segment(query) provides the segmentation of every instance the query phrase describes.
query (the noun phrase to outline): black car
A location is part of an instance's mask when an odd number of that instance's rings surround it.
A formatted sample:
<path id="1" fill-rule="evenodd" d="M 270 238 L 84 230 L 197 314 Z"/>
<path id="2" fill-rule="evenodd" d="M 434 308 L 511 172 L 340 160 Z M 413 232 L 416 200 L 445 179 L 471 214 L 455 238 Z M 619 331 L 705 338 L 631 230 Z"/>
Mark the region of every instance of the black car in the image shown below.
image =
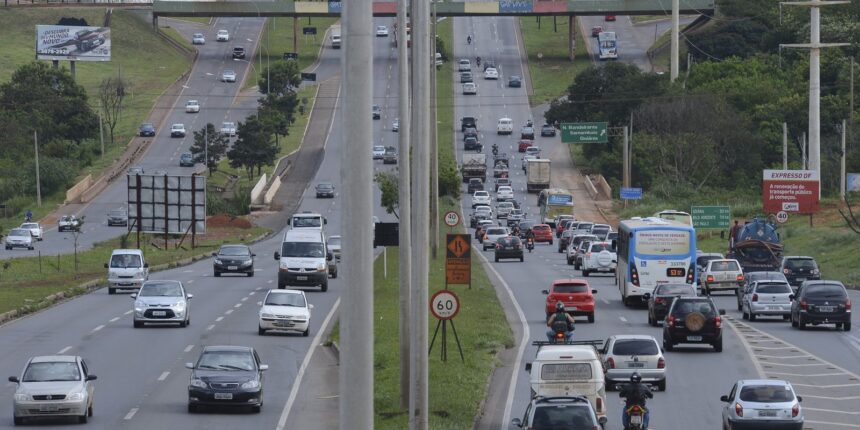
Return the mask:
<path id="1" fill-rule="evenodd" d="M 525 220 L 519 223 L 520 234 L 520 239 L 525 239 L 528 233 L 536 223 L 536 221 L 532 220 Z"/>
<path id="2" fill-rule="evenodd" d="M 484 189 L 484 185 L 483 181 L 479 178 L 470 178 L 468 183 L 467 190 L 469 194 L 473 194 L 476 191 L 483 191 Z"/>
<path id="3" fill-rule="evenodd" d="M 677 297 L 670 306 L 663 327 L 663 348 L 668 351 L 672 351 L 677 343 L 695 343 L 712 345 L 716 352 L 721 352 L 723 347 L 722 330 L 722 315 L 726 315 L 724 309 L 717 309 L 710 297 Z"/>
<path id="4" fill-rule="evenodd" d="M 767 280 L 788 282 L 785 275 L 781 272 L 775 271 L 757 271 L 755 272 L 748 272 L 744 274 L 744 280 L 743 285 L 738 288 L 736 296 L 737 302 L 737 310 L 742 312 L 742 300 L 745 293 L 756 281 L 763 281 Z"/>
<path id="5" fill-rule="evenodd" d="M 509 77 L 508 82 L 508 87 L 519 88 L 522 86 L 522 81 L 521 77 L 516 75 L 513 75 Z"/>
<path id="6" fill-rule="evenodd" d="M 477 138 L 469 136 L 464 139 L 464 151 L 473 151 L 482 152 L 483 148 L 483 145 L 481 145 Z"/>
<path id="7" fill-rule="evenodd" d="M 558 253 L 562 253 L 566 250 L 570 243 L 574 235 L 572 230 L 564 230 L 560 236 L 559 239 Z"/>
<path id="8" fill-rule="evenodd" d="M 785 256 L 782 260 L 780 269 L 785 275 L 787 281 L 795 289 L 805 281 L 810 280 L 820 280 L 821 276 L 819 268 L 814 258 L 806 256 Z"/>
<path id="9" fill-rule="evenodd" d="M 466 117 L 462 117 L 461 120 L 461 132 L 466 132 L 464 131 L 468 128 L 472 128 L 477 129 L 477 122 L 475 117 L 468 116 Z"/>
<path id="10" fill-rule="evenodd" d="M 535 136 L 534 127 L 530 126 L 525 126 L 521 128 L 521 135 L 520 139 L 524 139 L 533 140 Z"/>
<path id="11" fill-rule="evenodd" d="M 218 251 L 212 254 L 214 258 L 213 267 L 215 277 L 220 277 L 222 273 L 243 273 L 250 277 L 254 276 L 254 258 L 256 254 L 252 253 L 248 246 L 239 244 L 229 245 L 224 244 Z"/>
<path id="12" fill-rule="evenodd" d="M 490 213 L 486 213 L 480 212 L 479 213 L 475 213 L 471 216 L 470 221 L 470 227 L 472 228 L 476 228 L 478 224 L 479 221 L 491 219 Z"/>
<path id="13" fill-rule="evenodd" d="M 139 135 L 142 137 L 154 137 L 156 134 L 156 130 L 153 124 L 151 123 L 143 123 L 140 127 L 139 131 Z"/>
<path id="14" fill-rule="evenodd" d="M 659 322 L 665 319 L 668 309 L 671 305 L 673 300 L 678 297 L 697 297 L 696 287 L 690 284 L 662 284 L 655 287 L 653 293 L 647 293 L 642 297 L 647 300 L 648 312 L 648 321 L 651 326 L 657 326 Z"/>
<path id="15" fill-rule="evenodd" d="M 473 77 L 471 72 L 461 72 L 460 75 L 460 83 L 465 83 L 474 82 Z"/>
<path id="16" fill-rule="evenodd" d="M 396 147 L 390 146 L 386 148 L 385 153 L 383 157 L 383 164 L 397 164 L 397 152 Z"/>
<path id="17" fill-rule="evenodd" d="M 495 255 L 494 259 L 497 263 L 502 259 L 519 259 L 522 263 L 524 260 L 523 247 L 520 239 L 517 237 L 507 236 L 509 237 L 503 237 L 498 239 L 495 245 Z"/>
<path id="18" fill-rule="evenodd" d="M 550 124 L 545 124 L 541 127 L 541 131 L 540 133 L 542 137 L 552 137 L 556 136 L 556 129 Z"/>
<path id="19" fill-rule="evenodd" d="M 475 139 L 479 138 L 479 136 L 476 128 L 475 128 L 469 127 L 471 128 L 468 128 L 463 131 L 464 135 L 464 140 L 470 137 L 477 138 Z"/>
<path id="20" fill-rule="evenodd" d="M 381 119 L 381 108 L 377 105 L 373 105 L 372 108 L 372 119 L 376 120 Z"/>
<path id="21" fill-rule="evenodd" d="M 849 332 L 851 328 L 851 301 L 843 284 L 838 281 L 823 280 L 807 281 L 802 284 L 793 298 L 791 310 L 791 326 L 804 330 L 807 324 L 817 325 L 824 324 L 834 324 L 837 329 L 841 328 Z"/>
<path id="22" fill-rule="evenodd" d="M 180 167 L 193 167 L 195 163 L 193 155 L 190 153 L 184 153 L 179 156 L 181 157 L 180 158 L 179 163 Z"/>
<path id="23" fill-rule="evenodd" d="M 128 226 L 128 212 L 124 209 L 116 209 L 110 211 L 107 215 L 107 226 Z"/>
<path id="24" fill-rule="evenodd" d="M 238 46 L 233 48 L 232 53 L 233 58 L 238 59 L 244 59 L 246 55 L 246 52 L 244 47 Z"/>
<path id="25" fill-rule="evenodd" d="M 188 391 L 188 409 L 189 413 L 197 412 L 198 408 L 205 406 L 221 407 L 226 406 L 250 406 L 252 412 L 259 413 L 263 402 L 263 380 L 262 373 L 268 369 L 268 365 L 262 364 L 256 351 L 252 347 L 230 346 L 205 346 L 196 363 L 186 363 L 186 367 L 192 370 Z"/>
<path id="26" fill-rule="evenodd" d="M 316 198 L 335 198 L 335 189 L 334 185 L 330 183 L 325 182 L 317 184 L 315 188 L 316 192 Z"/>

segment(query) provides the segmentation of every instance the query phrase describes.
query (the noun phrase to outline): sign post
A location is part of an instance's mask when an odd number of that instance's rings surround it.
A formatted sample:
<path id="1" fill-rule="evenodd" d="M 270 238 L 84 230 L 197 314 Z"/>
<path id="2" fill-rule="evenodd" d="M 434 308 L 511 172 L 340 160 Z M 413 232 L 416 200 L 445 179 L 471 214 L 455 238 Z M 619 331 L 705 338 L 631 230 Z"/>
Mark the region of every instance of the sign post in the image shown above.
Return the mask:
<path id="1" fill-rule="evenodd" d="M 608 143 L 608 134 L 607 132 L 608 122 L 592 122 L 590 123 L 561 123 L 560 127 L 562 143 Z"/>
<path id="2" fill-rule="evenodd" d="M 468 284 L 471 289 L 471 256 L 470 235 L 466 234 L 447 234 L 446 259 L 446 289 L 448 284 Z"/>
<path id="3" fill-rule="evenodd" d="M 692 206 L 690 212 L 693 222 L 693 226 L 697 229 L 726 229 L 730 228 L 731 214 L 730 206 Z"/>
<path id="4" fill-rule="evenodd" d="M 458 297 L 454 292 L 444 289 L 437 292 L 431 297 L 430 304 L 430 310 L 433 316 L 438 320 L 436 328 L 428 350 L 428 354 L 432 352 L 432 349 L 440 327 L 442 328 L 441 347 L 441 361 L 447 362 L 447 325 L 450 320 L 452 330 L 462 360 L 464 363 L 464 357 L 458 335 L 457 335 L 453 319 L 459 312 L 460 306 Z"/>

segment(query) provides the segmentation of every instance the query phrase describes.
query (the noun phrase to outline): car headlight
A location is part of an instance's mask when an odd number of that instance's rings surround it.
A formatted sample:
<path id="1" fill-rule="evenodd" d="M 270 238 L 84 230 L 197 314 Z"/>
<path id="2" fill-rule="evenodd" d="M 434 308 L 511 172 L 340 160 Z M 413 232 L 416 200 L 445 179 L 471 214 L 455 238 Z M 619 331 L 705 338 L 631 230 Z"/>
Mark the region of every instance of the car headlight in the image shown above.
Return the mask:
<path id="1" fill-rule="evenodd" d="M 307 317 L 303 317 L 299 316 L 301 317 L 293 317 L 292 320 L 296 322 L 300 322 L 303 323 L 308 321 L 308 319 Z"/>
<path id="2" fill-rule="evenodd" d="M 16 393 L 14 396 L 15 400 L 18 401 L 28 401 L 32 400 L 30 395 L 29 394 L 21 393 Z"/>
<path id="3" fill-rule="evenodd" d="M 255 389 L 260 387 L 260 385 L 259 381 L 255 380 L 251 380 L 242 384 L 241 387 L 243 389 Z"/>
<path id="4" fill-rule="evenodd" d="M 326 270 L 327 266 L 325 263 L 320 263 L 316 268 L 318 272 L 322 272 Z"/>
<path id="5" fill-rule="evenodd" d="M 274 314 L 266 313 L 260 313 L 260 317 L 263 318 L 275 318 Z"/>
<path id="6" fill-rule="evenodd" d="M 200 379 L 191 379 L 190 384 L 193 387 L 203 388 L 207 388 L 208 387 L 206 383 Z"/>
<path id="7" fill-rule="evenodd" d="M 184 309 L 186 305 L 185 301 L 180 301 L 175 303 L 170 307 L 173 309 L 180 311 L 184 310 Z"/>
<path id="8" fill-rule="evenodd" d="M 146 308 L 147 307 L 145 303 L 139 301 L 135 301 L 134 306 L 135 311 L 138 312 L 143 312 Z"/>
<path id="9" fill-rule="evenodd" d="M 72 401 L 78 401 L 83 399 L 83 393 L 79 392 L 69 394 L 66 399 Z"/>
<path id="10" fill-rule="evenodd" d="M 221 260 L 216 258 L 214 261 L 214 263 L 218 265 L 222 265 L 223 264 Z"/>

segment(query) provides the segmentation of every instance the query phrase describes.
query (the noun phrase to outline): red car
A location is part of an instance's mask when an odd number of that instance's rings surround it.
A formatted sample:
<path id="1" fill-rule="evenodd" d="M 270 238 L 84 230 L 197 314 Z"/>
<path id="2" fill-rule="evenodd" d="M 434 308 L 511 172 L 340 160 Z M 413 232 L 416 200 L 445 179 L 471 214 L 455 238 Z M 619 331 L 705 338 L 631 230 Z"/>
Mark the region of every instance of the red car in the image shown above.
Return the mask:
<path id="1" fill-rule="evenodd" d="M 526 149 L 534 145 L 532 140 L 523 139 L 525 140 L 520 140 L 518 143 L 518 152 L 522 153 L 526 152 Z"/>
<path id="2" fill-rule="evenodd" d="M 593 295 L 598 290 L 592 290 L 586 280 L 580 279 L 560 279 L 553 282 L 549 290 L 543 290 L 542 292 L 547 295 L 545 310 L 548 319 L 555 310 L 556 305 L 560 300 L 565 306 L 566 312 L 573 316 L 586 316 L 589 323 L 593 323 L 595 319 L 595 300 Z"/>
<path id="3" fill-rule="evenodd" d="M 551 246 L 553 243 L 553 234 L 552 230 L 550 226 L 546 224 L 537 224 L 532 227 L 532 231 L 534 234 L 534 239 L 535 243 L 548 242 Z"/>
<path id="4" fill-rule="evenodd" d="M 616 16 L 614 15 L 606 15 L 605 17 L 605 21 L 609 22 L 610 21 L 616 21 Z"/>
<path id="5" fill-rule="evenodd" d="M 591 30 L 591 36 L 594 37 L 598 37 L 598 36 L 602 31 L 603 33 L 603 27 L 601 26 L 593 26 Z"/>

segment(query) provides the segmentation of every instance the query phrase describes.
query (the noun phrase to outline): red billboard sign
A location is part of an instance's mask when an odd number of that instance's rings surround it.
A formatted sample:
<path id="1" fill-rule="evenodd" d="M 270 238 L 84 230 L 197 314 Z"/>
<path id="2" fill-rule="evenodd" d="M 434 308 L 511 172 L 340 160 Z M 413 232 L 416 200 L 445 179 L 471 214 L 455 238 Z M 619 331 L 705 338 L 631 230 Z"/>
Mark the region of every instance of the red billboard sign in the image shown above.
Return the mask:
<path id="1" fill-rule="evenodd" d="M 820 188 L 820 180 L 817 172 L 809 170 L 764 170 L 762 189 L 763 208 L 766 213 L 773 214 L 783 211 L 791 213 L 808 214 L 818 212 L 819 208 Z"/>

